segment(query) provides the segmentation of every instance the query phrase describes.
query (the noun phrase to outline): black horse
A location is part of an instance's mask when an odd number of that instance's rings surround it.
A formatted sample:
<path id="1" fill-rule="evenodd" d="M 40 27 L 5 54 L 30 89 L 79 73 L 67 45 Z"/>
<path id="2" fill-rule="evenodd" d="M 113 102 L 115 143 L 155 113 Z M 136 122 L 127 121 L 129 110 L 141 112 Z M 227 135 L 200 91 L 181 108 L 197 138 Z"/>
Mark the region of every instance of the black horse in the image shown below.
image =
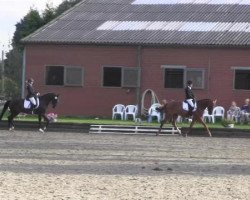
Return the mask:
<path id="1" fill-rule="evenodd" d="M 38 115 L 39 125 L 39 131 L 44 132 L 48 126 L 49 122 L 49 120 L 45 114 L 48 107 L 51 102 L 53 108 L 55 108 L 58 102 L 58 96 L 60 96 L 53 93 L 49 93 L 39 97 L 39 107 L 34 110 L 34 114 Z M 1 121 L 4 114 L 9 107 L 10 115 L 8 116 L 8 120 L 9 130 L 13 130 L 14 128 L 14 124 L 13 120 L 20 112 L 30 114 L 30 110 L 24 108 L 24 99 L 18 99 L 14 100 L 8 100 L 4 105 L 2 112 L 0 116 L 0 121 Z M 41 121 L 42 117 L 43 117 L 46 124 L 44 128 L 41 127 Z"/>

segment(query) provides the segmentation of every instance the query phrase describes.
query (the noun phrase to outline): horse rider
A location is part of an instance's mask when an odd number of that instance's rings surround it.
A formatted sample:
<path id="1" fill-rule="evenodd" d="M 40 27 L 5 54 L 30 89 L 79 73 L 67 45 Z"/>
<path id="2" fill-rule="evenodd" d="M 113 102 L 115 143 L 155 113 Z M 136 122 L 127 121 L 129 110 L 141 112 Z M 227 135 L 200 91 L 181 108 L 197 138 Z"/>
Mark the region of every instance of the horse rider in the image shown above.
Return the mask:
<path id="1" fill-rule="evenodd" d="M 193 84 L 191 80 L 188 80 L 187 82 L 187 86 L 185 88 L 185 92 L 186 100 L 185 100 L 188 104 L 189 105 L 188 108 L 189 108 L 188 115 L 191 116 L 192 116 L 195 105 L 195 97 L 192 91 L 192 88 Z"/>
<path id="2" fill-rule="evenodd" d="M 26 89 L 27 87 L 27 95 L 26 99 L 30 101 L 31 103 L 31 112 L 33 115 L 34 109 L 36 107 L 37 103 L 36 99 L 39 94 L 40 93 L 35 92 L 34 87 L 33 89 L 34 80 L 33 78 L 29 78 L 27 82 Z"/>

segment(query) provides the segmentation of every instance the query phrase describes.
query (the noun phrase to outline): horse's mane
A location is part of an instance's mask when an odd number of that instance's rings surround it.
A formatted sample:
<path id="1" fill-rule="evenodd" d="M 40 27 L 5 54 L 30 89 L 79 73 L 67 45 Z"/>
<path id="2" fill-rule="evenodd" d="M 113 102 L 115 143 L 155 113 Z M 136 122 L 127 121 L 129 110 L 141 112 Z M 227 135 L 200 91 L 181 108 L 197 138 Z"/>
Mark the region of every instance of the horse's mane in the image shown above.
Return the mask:
<path id="1" fill-rule="evenodd" d="M 173 100 L 169 101 L 166 101 L 166 104 L 165 102 L 164 106 L 168 104 L 175 103 L 181 103 L 184 101 L 178 101 Z M 206 101 L 213 101 L 211 99 L 207 98 L 205 99 L 201 99 L 197 100 L 197 102 Z"/>
<path id="2" fill-rule="evenodd" d="M 46 93 L 46 94 L 40 96 L 40 98 L 51 97 L 57 96 L 56 95 L 56 94 L 51 92 L 50 93 Z"/>
<path id="3" fill-rule="evenodd" d="M 41 96 L 55 96 L 55 93 L 49 92 L 51 93 L 47 93 Z"/>

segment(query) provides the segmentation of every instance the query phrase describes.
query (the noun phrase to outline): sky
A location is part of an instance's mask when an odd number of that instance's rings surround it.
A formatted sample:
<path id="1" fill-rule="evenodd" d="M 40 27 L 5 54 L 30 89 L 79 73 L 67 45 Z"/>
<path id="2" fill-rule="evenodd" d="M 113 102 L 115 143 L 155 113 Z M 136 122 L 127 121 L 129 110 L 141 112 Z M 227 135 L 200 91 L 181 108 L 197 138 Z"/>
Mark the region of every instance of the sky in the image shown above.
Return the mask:
<path id="1" fill-rule="evenodd" d="M 63 0 L 0 0 L 0 51 L 4 50 L 5 52 L 9 50 L 10 46 L 9 45 L 11 41 L 16 28 L 15 25 L 29 12 L 30 8 L 34 8 L 38 10 L 40 13 L 45 9 L 46 3 L 51 3 L 53 7 L 55 7 L 59 5 Z"/>

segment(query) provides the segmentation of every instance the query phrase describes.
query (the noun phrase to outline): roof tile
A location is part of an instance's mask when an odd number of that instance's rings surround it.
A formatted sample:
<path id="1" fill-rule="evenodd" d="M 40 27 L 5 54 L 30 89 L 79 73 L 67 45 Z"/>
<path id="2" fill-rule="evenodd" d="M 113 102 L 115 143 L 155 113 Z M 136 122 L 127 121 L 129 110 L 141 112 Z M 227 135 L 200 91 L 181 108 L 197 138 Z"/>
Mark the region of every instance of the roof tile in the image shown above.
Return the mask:
<path id="1" fill-rule="evenodd" d="M 51 22 L 22 40 L 26 43 L 77 43 L 84 44 L 88 43 L 103 44 L 120 44 L 161 45 L 196 45 L 200 46 L 205 45 L 228 46 L 250 46 L 250 0 L 156 0 L 95 0 L 85 0 L 80 3 Z"/>

